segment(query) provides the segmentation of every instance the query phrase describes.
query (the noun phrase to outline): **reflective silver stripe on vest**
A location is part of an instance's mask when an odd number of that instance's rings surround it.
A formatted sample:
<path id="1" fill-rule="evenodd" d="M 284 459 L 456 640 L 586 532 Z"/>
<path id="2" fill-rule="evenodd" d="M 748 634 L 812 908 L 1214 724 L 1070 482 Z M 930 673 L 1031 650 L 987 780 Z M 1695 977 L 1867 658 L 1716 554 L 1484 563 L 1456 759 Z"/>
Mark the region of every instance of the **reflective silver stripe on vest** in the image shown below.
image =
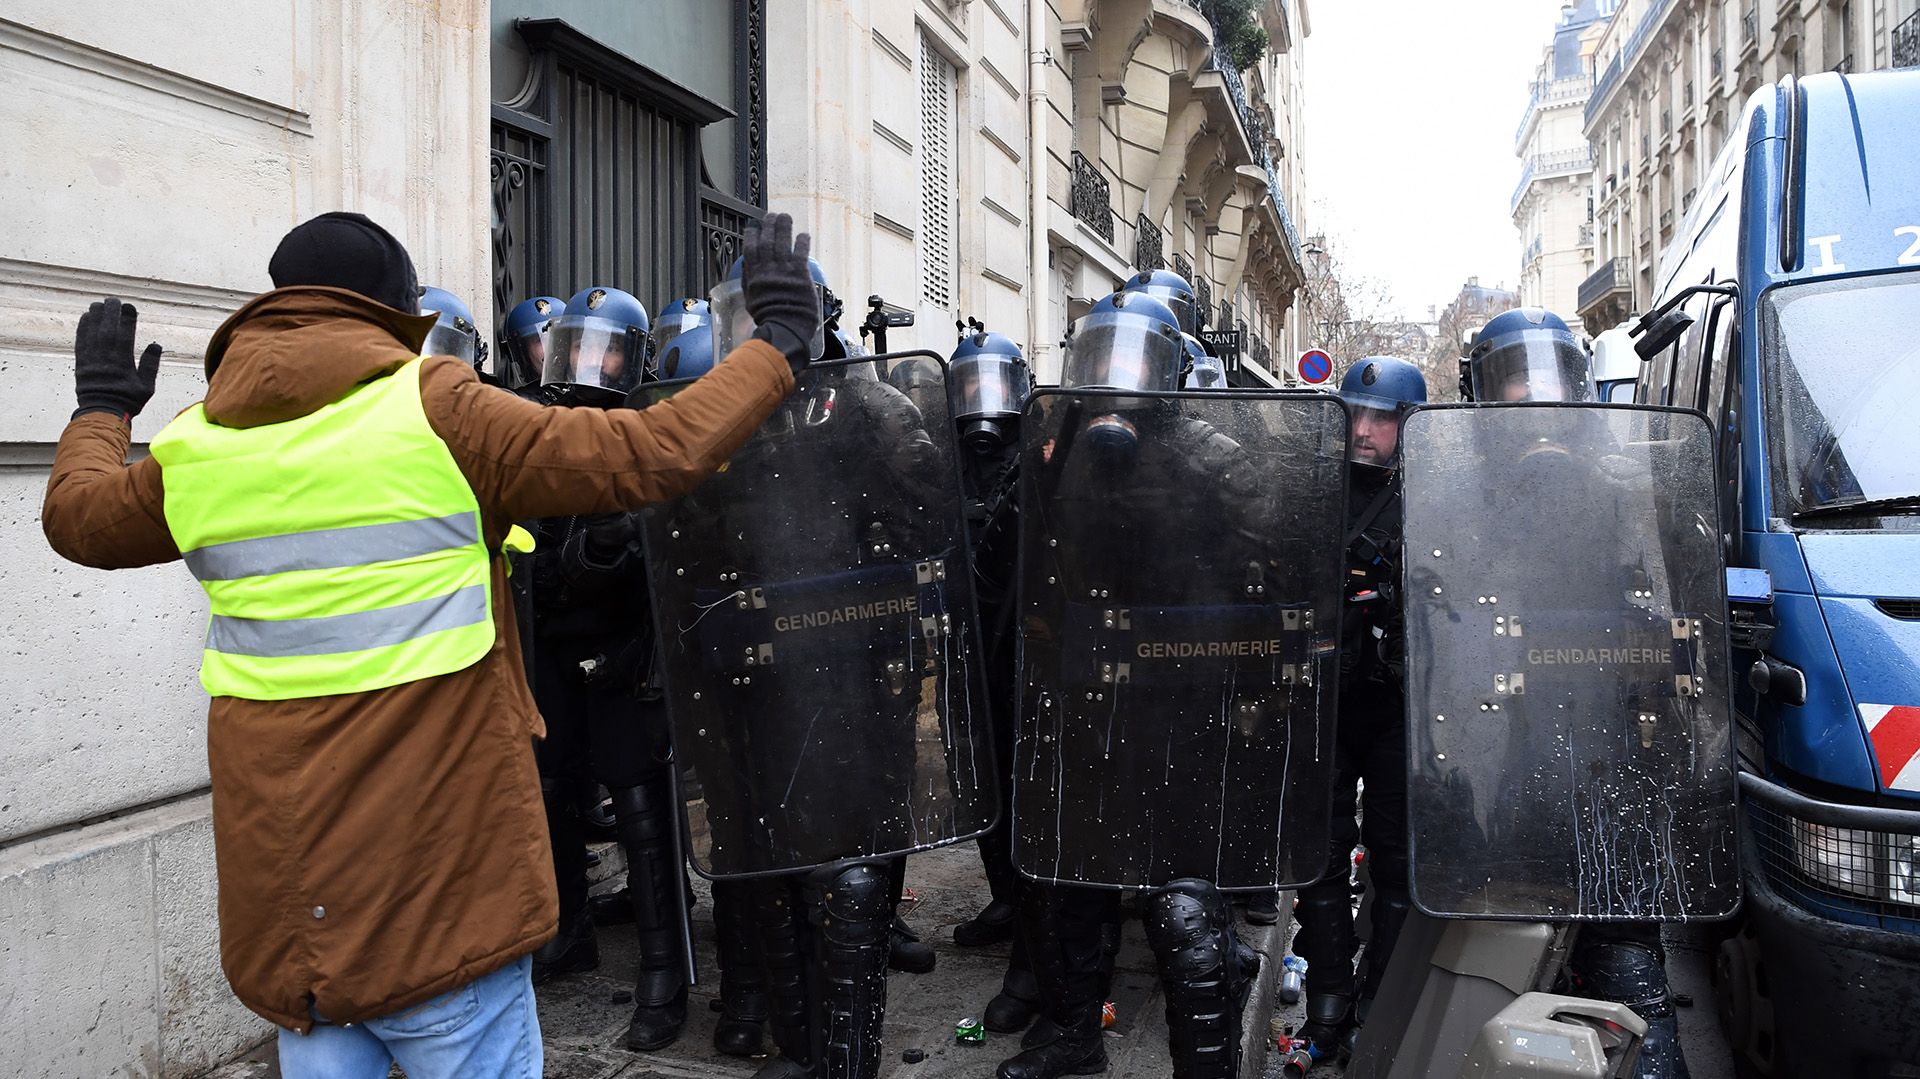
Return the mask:
<path id="1" fill-rule="evenodd" d="M 183 553 L 183 560 L 198 581 L 228 581 L 295 571 L 352 567 L 399 560 L 480 543 L 476 513 L 468 511 L 443 517 L 310 531 L 212 544 Z"/>
<path id="2" fill-rule="evenodd" d="M 208 650 L 220 653 L 272 658 L 339 654 L 396 645 L 440 631 L 472 625 L 491 618 L 485 585 L 475 584 L 441 596 L 364 612 L 299 619 L 265 620 L 213 615 L 205 644 Z"/>

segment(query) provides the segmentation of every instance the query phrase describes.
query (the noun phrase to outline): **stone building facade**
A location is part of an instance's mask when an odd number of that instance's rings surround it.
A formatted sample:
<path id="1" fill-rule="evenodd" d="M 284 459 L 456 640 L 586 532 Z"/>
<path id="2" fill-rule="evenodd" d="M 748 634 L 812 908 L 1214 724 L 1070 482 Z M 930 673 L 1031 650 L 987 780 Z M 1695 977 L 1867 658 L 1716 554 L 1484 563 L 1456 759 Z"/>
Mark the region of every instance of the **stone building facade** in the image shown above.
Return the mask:
<path id="1" fill-rule="evenodd" d="M 1570 321 L 1575 318 L 1578 285 L 1590 273 L 1594 236 L 1592 210 L 1592 153 L 1583 131 L 1582 114 L 1594 81 L 1590 56 L 1616 0 L 1586 0 L 1577 7 L 1564 7 L 1530 85 L 1530 97 L 1516 134 L 1515 151 L 1521 161 L 1521 174 L 1509 207 L 1523 246 L 1518 291 L 1522 305 L 1551 309 Z"/>
<path id="2" fill-rule="evenodd" d="M 1028 346 L 1043 377 L 1056 374 L 1067 320 L 1144 263 L 1190 268 L 1215 324 L 1245 325 L 1251 379 L 1271 381 L 1300 345 L 1288 319 L 1301 258 L 1289 207 L 1299 201 L 1305 0 L 1265 0 L 1254 13 L 1273 44 L 1247 71 L 1220 64 L 1207 9 L 1187 0 L 811 0 L 666 0 L 639 6 L 584 0 L 241 0 L 212 16 L 184 0 L 64 6 L 0 0 L 0 126 L 17 149 L 4 166 L 13 196 L 0 238 L 0 361 L 12 393 L 0 423 L 0 529 L 13 557 L 0 610 L 0 672 L 10 736 L 0 748 L 0 985 L 0 1075 L 199 1075 L 272 1033 L 232 998 L 219 967 L 203 695 L 195 677 L 207 606 L 179 565 L 105 574 L 61 562 L 41 538 L 38 511 L 56 441 L 71 409 L 73 325 L 88 303 L 110 293 L 139 305 L 142 337 L 166 346 L 158 395 L 134 425 L 134 452 L 205 389 L 199 359 L 214 327 L 269 284 L 265 263 L 286 229 L 327 209 L 362 210 L 394 231 L 413 252 L 422 280 L 467 298 L 485 334 L 521 298 L 607 284 L 633 291 L 651 308 L 706 291 L 736 256 L 741 228 L 768 208 L 796 213 L 856 326 L 869 293 L 918 317 L 893 346 L 951 347 L 954 320 L 972 317 Z"/>
<path id="3" fill-rule="evenodd" d="M 1728 139 L 1751 93 L 1783 76 L 1828 71 L 1852 72 L 1920 64 L 1920 1 L 1895 0 L 1623 0 L 1599 40 L 1595 56 L 1596 83 L 1583 113 L 1584 133 L 1593 150 L 1595 188 L 1595 266 L 1578 290 L 1578 311 L 1592 335 L 1618 324 L 1650 302 L 1658 258 L 1689 208 L 1704 171 Z"/>

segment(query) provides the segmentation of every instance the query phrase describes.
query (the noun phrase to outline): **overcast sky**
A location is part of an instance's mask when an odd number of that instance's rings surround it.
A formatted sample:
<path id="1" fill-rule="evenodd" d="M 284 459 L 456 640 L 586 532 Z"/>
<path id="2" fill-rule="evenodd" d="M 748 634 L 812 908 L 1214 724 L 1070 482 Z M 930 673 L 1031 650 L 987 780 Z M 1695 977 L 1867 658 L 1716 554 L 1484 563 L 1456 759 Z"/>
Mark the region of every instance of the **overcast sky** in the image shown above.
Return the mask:
<path id="1" fill-rule="evenodd" d="M 1378 280 L 1403 316 L 1425 319 L 1428 305 L 1446 305 L 1470 275 L 1485 285 L 1516 287 L 1521 246 L 1508 207 L 1520 169 L 1512 141 L 1528 96 L 1527 86 L 1559 16 L 1560 0 L 1476 0 L 1470 3 L 1439 3 L 1432 0 L 1308 0 L 1312 33 L 1306 44 L 1306 188 L 1303 233 L 1328 232 L 1346 271 Z"/>

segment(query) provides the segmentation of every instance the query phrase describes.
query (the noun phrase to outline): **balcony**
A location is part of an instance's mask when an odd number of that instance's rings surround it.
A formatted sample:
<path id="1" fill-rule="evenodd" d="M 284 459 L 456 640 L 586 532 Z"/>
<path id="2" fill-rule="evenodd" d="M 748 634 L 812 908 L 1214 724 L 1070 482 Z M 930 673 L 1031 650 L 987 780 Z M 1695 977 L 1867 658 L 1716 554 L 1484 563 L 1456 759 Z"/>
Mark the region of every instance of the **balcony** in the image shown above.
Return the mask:
<path id="1" fill-rule="evenodd" d="M 1164 238 L 1162 230 L 1143 214 L 1138 214 L 1135 224 L 1135 239 L 1133 265 L 1136 269 L 1144 271 L 1158 270 L 1164 268 L 1163 244 Z"/>
<path id="2" fill-rule="evenodd" d="M 1584 224 L 1579 227 L 1578 236 L 1578 247 L 1593 247 L 1595 235 L 1593 224 Z"/>
<path id="3" fill-rule="evenodd" d="M 1543 249 L 1543 238 L 1536 236 L 1524 250 L 1521 262 L 1521 273 L 1523 277 L 1537 260 L 1541 257 Z"/>
<path id="4" fill-rule="evenodd" d="M 1268 193 L 1273 202 L 1297 274 L 1304 280 L 1304 265 L 1302 259 L 1302 247 L 1295 223 L 1292 220 L 1287 202 L 1270 167 L 1267 172 L 1268 180 Z"/>
<path id="5" fill-rule="evenodd" d="M 1069 212 L 1109 243 L 1113 242 L 1114 230 L 1109 181 L 1102 175 L 1097 165 L 1076 150 L 1072 152 L 1071 161 L 1072 170 Z"/>
<path id="6" fill-rule="evenodd" d="M 1603 263 L 1587 278 L 1582 282 L 1577 291 L 1577 311 L 1584 316 L 1610 297 L 1631 292 L 1629 260 L 1624 257 L 1616 257 Z"/>
<path id="7" fill-rule="evenodd" d="M 1916 11 L 1890 31 L 1891 67 L 1896 68 L 1920 66 L 1920 11 Z"/>
<path id="8" fill-rule="evenodd" d="M 1518 210 L 1530 183 L 1555 177 L 1573 175 L 1591 171 L 1593 164 L 1591 145 L 1533 155 L 1525 162 L 1520 180 L 1510 200 L 1510 213 Z"/>
<path id="9" fill-rule="evenodd" d="M 1532 92 L 1515 135 L 1515 152 L 1524 148 L 1526 138 L 1533 121 L 1541 109 L 1584 98 L 1592 92 L 1594 84 L 1592 77 L 1583 74 L 1569 78 L 1533 83 L 1531 87 Z"/>
<path id="10" fill-rule="evenodd" d="M 1635 26 L 1624 48 L 1597 83 L 1587 105 L 1584 120 L 1586 126 L 1592 126 L 1595 113 L 1625 69 L 1631 66 L 1654 30 L 1659 27 L 1674 5 L 1674 0 L 1653 0 L 1649 9 Z"/>
<path id="11" fill-rule="evenodd" d="M 1202 71 L 1215 73 L 1220 76 L 1239 120 L 1254 164 L 1266 169 L 1270 165 L 1263 124 L 1259 116 L 1251 107 L 1242 77 L 1223 47 L 1216 44 Z"/>

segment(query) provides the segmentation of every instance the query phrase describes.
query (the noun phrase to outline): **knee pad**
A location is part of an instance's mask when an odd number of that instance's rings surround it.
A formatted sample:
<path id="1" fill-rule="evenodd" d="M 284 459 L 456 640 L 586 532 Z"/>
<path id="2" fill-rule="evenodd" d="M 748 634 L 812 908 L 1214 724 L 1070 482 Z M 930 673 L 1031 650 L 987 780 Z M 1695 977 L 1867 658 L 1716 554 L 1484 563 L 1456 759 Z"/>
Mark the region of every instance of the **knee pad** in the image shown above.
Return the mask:
<path id="1" fill-rule="evenodd" d="M 1158 959 L 1166 981 L 1180 986 L 1222 977 L 1230 954 L 1225 932 L 1231 917 L 1222 894 L 1208 882 L 1189 879 L 1175 882 L 1149 896 L 1143 916 L 1147 938 Z"/>
<path id="2" fill-rule="evenodd" d="M 808 885 L 809 901 L 830 941 L 837 944 L 858 946 L 882 941 L 892 920 L 891 883 L 886 865 L 877 862 L 861 861 L 823 867 L 812 874 Z"/>

